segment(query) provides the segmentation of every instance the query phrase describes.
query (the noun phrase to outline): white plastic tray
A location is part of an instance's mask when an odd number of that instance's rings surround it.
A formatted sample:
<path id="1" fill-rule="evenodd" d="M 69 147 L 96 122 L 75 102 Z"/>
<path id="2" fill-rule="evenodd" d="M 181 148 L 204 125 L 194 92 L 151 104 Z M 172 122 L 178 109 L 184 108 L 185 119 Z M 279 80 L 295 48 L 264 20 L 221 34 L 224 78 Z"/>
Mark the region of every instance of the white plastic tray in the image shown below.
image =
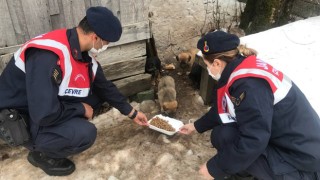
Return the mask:
<path id="1" fill-rule="evenodd" d="M 157 115 L 152 118 L 148 121 L 149 123 L 149 128 L 171 136 L 172 135 L 179 131 L 179 128 L 183 126 L 184 125 L 182 121 L 175 119 L 165 116 L 164 116 L 160 114 L 161 115 Z M 162 119 L 167 121 L 174 129 L 175 127 L 175 131 L 167 131 L 159 128 L 150 124 L 151 120 L 156 117 L 158 117 Z"/>

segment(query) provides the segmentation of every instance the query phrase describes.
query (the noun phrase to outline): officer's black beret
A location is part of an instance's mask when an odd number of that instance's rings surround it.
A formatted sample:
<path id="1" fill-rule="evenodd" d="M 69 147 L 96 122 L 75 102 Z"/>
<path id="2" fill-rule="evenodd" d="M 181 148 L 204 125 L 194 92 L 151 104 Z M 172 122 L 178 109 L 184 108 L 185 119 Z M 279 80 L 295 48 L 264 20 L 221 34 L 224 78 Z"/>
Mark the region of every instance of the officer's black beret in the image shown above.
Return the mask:
<path id="1" fill-rule="evenodd" d="M 86 11 L 86 15 L 88 22 L 90 26 L 97 35 L 104 40 L 111 42 L 115 42 L 119 40 L 121 36 L 122 32 L 122 28 L 121 24 L 119 20 L 116 16 L 113 15 L 112 11 L 111 11 L 105 7 L 98 6 L 96 7 L 91 7 Z"/>
<path id="2" fill-rule="evenodd" d="M 240 42 L 240 39 L 235 35 L 227 33 L 223 31 L 213 31 L 215 32 L 210 32 L 208 33 L 198 41 L 197 46 L 197 48 L 201 50 L 203 54 L 207 55 L 212 54 L 214 54 L 224 52 L 235 49 L 237 48 Z"/>

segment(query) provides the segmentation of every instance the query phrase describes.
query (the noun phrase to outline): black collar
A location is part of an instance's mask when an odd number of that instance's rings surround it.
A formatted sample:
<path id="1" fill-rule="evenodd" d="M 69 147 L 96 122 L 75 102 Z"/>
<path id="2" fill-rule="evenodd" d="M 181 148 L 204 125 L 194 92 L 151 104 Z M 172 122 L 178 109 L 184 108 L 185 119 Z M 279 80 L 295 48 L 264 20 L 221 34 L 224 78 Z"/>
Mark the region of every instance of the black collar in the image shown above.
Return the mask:
<path id="1" fill-rule="evenodd" d="M 89 56 L 87 51 L 83 52 L 81 52 L 78 36 L 78 34 L 76 30 L 76 28 L 72 28 L 67 30 L 67 36 L 70 46 L 71 54 L 75 60 L 77 60 L 81 62 L 91 62 L 91 57 Z"/>

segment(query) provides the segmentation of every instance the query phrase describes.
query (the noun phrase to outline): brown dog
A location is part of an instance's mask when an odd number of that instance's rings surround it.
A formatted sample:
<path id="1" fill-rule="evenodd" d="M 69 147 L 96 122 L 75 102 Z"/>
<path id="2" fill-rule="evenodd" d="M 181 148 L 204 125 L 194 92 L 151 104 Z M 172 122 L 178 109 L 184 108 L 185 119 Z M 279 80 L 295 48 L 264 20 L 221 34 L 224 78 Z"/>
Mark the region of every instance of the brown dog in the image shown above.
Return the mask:
<path id="1" fill-rule="evenodd" d="M 169 76 L 165 76 L 161 78 L 158 85 L 158 98 L 161 109 L 161 112 L 166 112 L 164 113 L 170 114 L 176 112 L 178 106 L 178 102 L 176 100 L 176 96 L 175 83 L 173 78 Z"/>
<path id="2" fill-rule="evenodd" d="M 183 74 L 189 74 L 191 70 L 193 64 L 195 60 L 196 55 L 200 50 L 196 48 L 195 48 L 188 49 L 190 50 L 180 52 L 176 57 L 177 61 L 178 61 L 180 66 L 183 71 Z"/>

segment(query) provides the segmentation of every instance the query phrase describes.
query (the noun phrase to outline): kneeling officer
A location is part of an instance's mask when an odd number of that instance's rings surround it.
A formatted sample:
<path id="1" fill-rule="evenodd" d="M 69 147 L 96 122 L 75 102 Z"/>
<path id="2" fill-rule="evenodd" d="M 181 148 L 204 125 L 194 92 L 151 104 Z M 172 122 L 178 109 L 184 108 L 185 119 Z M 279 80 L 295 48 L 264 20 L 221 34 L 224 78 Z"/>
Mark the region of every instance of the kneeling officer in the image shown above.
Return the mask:
<path id="1" fill-rule="evenodd" d="M 0 76 L 0 127 L 1 133 L 0 137 L 13 146 L 22 144 L 30 150 L 27 160 L 33 165 L 40 168 L 49 175 L 61 176 L 71 174 L 75 169 L 75 164 L 66 157 L 82 152 L 92 146 L 96 138 L 97 132 L 96 127 L 87 120 L 93 118 L 93 111 L 97 109 L 105 102 L 116 108 L 123 114 L 128 116 L 140 125 L 147 125 L 147 118 L 143 113 L 136 110 L 129 104 L 113 83 L 105 78 L 101 65 L 95 59 L 97 54 L 107 49 L 109 42 L 115 42 L 119 40 L 122 33 L 122 27 L 119 21 L 110 10 L 104 7 L 92 7 L 87 10 L 86 15 L 81 21 L 78 26 L 72 29 L 61 29 L 52 31 L 34 38 L 27 42 L 17 51 Z"/>

